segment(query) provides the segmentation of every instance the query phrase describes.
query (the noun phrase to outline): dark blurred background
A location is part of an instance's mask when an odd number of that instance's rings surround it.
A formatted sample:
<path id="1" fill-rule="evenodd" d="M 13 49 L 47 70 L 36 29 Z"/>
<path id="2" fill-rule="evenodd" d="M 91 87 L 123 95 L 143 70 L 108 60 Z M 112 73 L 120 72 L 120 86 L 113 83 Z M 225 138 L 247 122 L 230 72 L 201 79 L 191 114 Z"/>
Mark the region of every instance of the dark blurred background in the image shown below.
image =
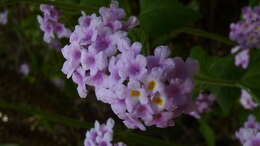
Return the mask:
<path id="1" fill-rule="evenodd" d="M 121 121 L 113 114 L 109 106 L 100 102 L 96 101 L 95 96 L 91 92 L 86 99 L 81 99 L 78 95 L 76 89 L 76 85 L 60 71 L 64 61 L 64 59 L 59 49 L 55 49 L 49 46 L 42 40 L 43 34 L 39 28 L 36 16 L 41 14 L 38 3 L 25 3 L 19 2 L 15 4 L 0 6 L 0 11 L 7 9 L 9 10 L 8 23 L 5 25 L 0 25 L 0 113 L 0 144 L 14 144 L 11 146 L 78 146 L 83 145 L 84 136 L 87 129 L 74 126 L 64 123 L 64 119 L 58 117 L 58 121 L 46 119 L 46 116 L 52 118 L 49 113 L 63 116 L 82 121 L 92 123 L 96 120 L 104 122 L 108 117 L 112 117 L 117 120 L 118 127 L 125 128 Z M 198 29 L 228 37 L 230 23 L 240 20 L 241 7 L 248 5 L 248 1 L 244 0 L 179 0 L 180 3 L 199 12 L 201 16 L 199 20 L 188 26 Z M 201 133 L 201 124 L 194 118 L 187 116 L 183 116 L 177 119 L 175 127 L 160 129 L 153 127 L 149 128 L 144 134 L 137 130 L 135 132 L 161 139 L 162 140 L 185 146 L 198 146 L 207 145 L 206 141 Z M 204 116 L 210 126 L 213 130 L 215 134 L 216 145 L 223 146 L 227 145 L 231 146 L 240 145 L 234 137 L 234 133 L 241 125 L 239 116 L 236 112 L 242 111 L 240 106 L 234 107 L 232 117 L 223 115 L 218 105 L 214 104 L 212 111 Z M 170 39 L 167 43 L 173 50 L 173 55 L 185 57 L 189 56 L 190 50 L 193 46 L 200 45 L 204 47 L 210 55 L 219 56 L 223 56 L 228 55 L 232 46 L 228 45 L 212 40 L 188 34 L 182 33 Z M 77 23 L 77 19 L 80 15 L 80 11 L 68 11 L 61 9 L 63 13 L 62 21 L 71 28 Z M 139 0 L 127 0 L 132 13 L 138 16 L 140 11 Z M 28 75 L 24 75 L 20 71 L 21 64 L 27 64 L 30 70 Z M 64 44 L 67 40 L 61 40 Z M 155 46 L 150 45 L 151 49 Z M 79 0 L 74 2 L 78 4 Z M 37 111 L 45 111 L 42 113 Z M 71 1 L 67 0 L 64 3 Z"/>

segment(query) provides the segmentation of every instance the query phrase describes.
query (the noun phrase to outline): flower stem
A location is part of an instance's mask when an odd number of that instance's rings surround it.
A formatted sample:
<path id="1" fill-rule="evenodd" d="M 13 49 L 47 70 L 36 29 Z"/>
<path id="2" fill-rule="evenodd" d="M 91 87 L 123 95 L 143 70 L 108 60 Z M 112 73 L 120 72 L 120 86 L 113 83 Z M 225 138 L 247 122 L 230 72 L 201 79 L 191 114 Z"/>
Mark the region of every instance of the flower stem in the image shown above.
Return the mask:
<path id="1" fill-rule="evenodd" d="M 198 36 L 214 40 L 230 45 L 236 45 L 236 43 L 223 36 L 216 34 L 212 33 L 197 29 L 189 28 L 183 28 L 179 30 L 179 33 L 185 33 Z"/>
<path id="2" fill-rule="evenodd" d="M 207 39 L 209 39 L 217 41 L 228 45 L 234 46 L 237 44 L 231 40 L 230 40 L 224 36 L 222 36 L 218 34 L 208 32 L 198 29 L 191 28 L 185 27 L 176 30 L 172 32 L 171 33 L 161 37 L 159 39 L 155 40 L 154 45 L 156 45 L 164 43 L 168 41 L 173 38 L 182 33 L 184 33 L 196 36 L 203 37 Z"/>
<path id="3" fill-rule="evenodd" d="M 218 86 L 233 87 L 235 87 L 239 88 L 240 86 L 240 84 L 238 82 L 234 81 L 226 80 L 218 79 L 214 79 L 207 77 L 199 75 L 195 75 L 194 77 L 196 80 L 196 81 L 206 84 Z"/>

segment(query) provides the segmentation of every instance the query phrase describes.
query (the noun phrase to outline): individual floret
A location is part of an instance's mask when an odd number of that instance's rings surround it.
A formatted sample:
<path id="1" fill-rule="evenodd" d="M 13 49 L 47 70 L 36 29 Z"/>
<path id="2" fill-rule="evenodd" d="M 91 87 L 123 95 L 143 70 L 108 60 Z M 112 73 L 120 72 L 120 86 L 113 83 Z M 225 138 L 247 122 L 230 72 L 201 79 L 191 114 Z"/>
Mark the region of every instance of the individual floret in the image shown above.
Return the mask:
<path id="1" fill-rule="evenodd" d="M 113 138 L 113 134 L 114 120 L 110 118 L 111 119 L 108 119 L 106 124 L 100 124 L 97 120 L 95 123 L 95 127 L 87 131 L 85 140 L 84 141 L 84 146 L 125 146 L 127 145 L 121 142 L 113 144 L 112 142 Z"/>
<path id="2" fill-rule="evenodd" d="M 243 90 L 241 91 L 242 93 L 241 94 L 240 101 L 241 105 L 246 109 L 253 109 L 257 107 L 258 105 L 249 94 L 247 91 Z"/>
<path id="3" fill-rule="evenodd" d="M 256 119 L 253 115 L 249 115 L 248 118 L 248 120 L 244 123 L 244 127 L 240 128 L 235 134 L 236 136 L 240 141 L 243 146 L 258 146 L 260 143 L 260 123 L 256 121 Z"/>
<path id="4" fill-rule="evenodd" d="M 40 24 L 40 28 L 44 33 L 44 41 L 48 43 L 51 43 L 54 39 L 55 41 L 55 35 L 59 38 L 67 37 L 68 39 L 69 35 L 70 37 L 71 31 L 64 26 L 65 25 L 61 23 L 60 24 L 59 19 L 61 15 L 61 12 L 57 10 L 54 6 L 45 4 L 41 4 L 40 7 L 40 8 L 43 13 L 43 17 L 39 15 L 37 17 L 38 21 Z"/>
<path id="5" fill-rule="evenodd" d="M 190 115 L 197 119 L 201 119 L 201 115 L 200 114 L 207 112 L 211 111 L 210 110 L 210 106 L 214 103 L 215 99 L 215 96 L 211 94 L 205 93 L 200 93 L 196 100 L 195 105 L 196 103 L 196 110 L 190 113 Z"/>

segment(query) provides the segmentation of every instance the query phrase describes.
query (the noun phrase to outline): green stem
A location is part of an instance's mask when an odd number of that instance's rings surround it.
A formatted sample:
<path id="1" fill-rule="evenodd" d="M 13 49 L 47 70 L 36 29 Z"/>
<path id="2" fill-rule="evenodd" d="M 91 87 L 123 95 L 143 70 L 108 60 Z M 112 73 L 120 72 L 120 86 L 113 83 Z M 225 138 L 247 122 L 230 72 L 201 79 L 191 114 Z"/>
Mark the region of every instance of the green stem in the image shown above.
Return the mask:
<path id="1" fill-rule="evenodd" d="M 2 108 L 24 113 L 30 115 L 52 122 L 63 124 L 71 127 L 88 129 L 93 127 L 93 124 L 92 124 L 78 120 L 77 120 L 63 116 L 56 114 L 44 111 L 37 108 L 30 107 L 27 105 L 12 104 L 0 99 L 0 108 Z M 132 143 L 137 145 L 141 145 L 154 146 L 158 145 L 171 146 L 168 144 L 161 140 L 147 136 L 137 134 L 132 132 L 117 128 L 118 134 L 116 135 L 126 142 Z"/>
<path id="2" fill-rule="evenodd" d="M 207 32 L 202 30 L 190 28 L 184 28 L 180 30 L 180 32 L 189 34 L 198 36 L 214 40 L 230 45 L 236 45 L 236 43 L 223 36 L 216 34 Z"/>
<path id="3" fill-rule="evenodd" d="M 200 75 L 196 75 L 193 77 L 197 80 L 196 81 L 206 84 L 218 86 L 234 87 L 235 87 L 239 88 L 240 86 L 240 84 L 238 82 L 234 81 L 225 80 L 219 79 L 214 79 L 207 77 L 205 77 Z"/>
<path id="4" fill-rule="evenodd" d="M 1 108 L 13 110 L 21 112 L 26 114 L 35 116 L 51 122 L 54 122 L 62 124 L 76 128 L 84 128 L 88 129 L 92 127 L 93 124 L 91 124 L 81 121 L 76 120 L 66 117 L 55 114 L 40 110 L 39 109 L 30 107 L 23 105 L 12 104 L 4 101 L 5 100 L 0 100 L 0 106 Z"/>
<path id="5" fill-rule="evenodd" d="M 213 33 L 207 32 L 202 30 L 191 28 L 184 27 L 186 28 L 181 28 L 176 30 L 172 32 L 168 35 L 162 37 L 155 41 L 156 45 L 159 43 L 163 43 L 166 42 L 170 39 L 182 33 L 184 33 L 196 36 L 203 37 L 209 39 L 210 39 L 233 46 L 237 44 L 236 43 L 223 36 Z"/>
<path id="6" fill-rule="evenodd" d="M 0 6 L 3 6 L 14 5 L 18 3 L 22 3 L 39 4 L 48 4 L 53 5 L 60 8 L 71 10 L 86 10 L 88 12 L 93 12 L 97 10 L 99 8 L 95 7 L 90 7 L 90 6 L 74 4 L 70 3 L 66 3 L 57 1 L 41 0 L 2 0 L 4 1 L 0 2 Z"/>

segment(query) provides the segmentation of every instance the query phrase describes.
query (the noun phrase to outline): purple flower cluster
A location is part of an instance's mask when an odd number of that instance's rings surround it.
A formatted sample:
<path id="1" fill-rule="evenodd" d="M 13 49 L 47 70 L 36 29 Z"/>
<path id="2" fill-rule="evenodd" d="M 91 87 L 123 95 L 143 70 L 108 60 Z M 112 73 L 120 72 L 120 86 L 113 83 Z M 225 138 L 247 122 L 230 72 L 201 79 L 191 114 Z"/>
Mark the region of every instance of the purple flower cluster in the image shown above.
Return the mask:
<path id="1" fill-rule="evenodd" d="M 252 7 L 244 7 L 242 10 L 242 12 L 243 20 L 236 23 L 232 23 L 230 26 L 231 29 L 230 34 L 230 38 L 235 41 L 237 41 L 242 48 L 259 48 L 260 46 L 260 7 L 250 8 Z"/>
<path id="2" fill-rule="evenodd" d="M 111 119 L 108 119 L 106 124 L 100 124 L 97 120 L 95 123 L 95 127 L 86 132 L 86 137 L 84 142 L 84 146 L 127 146 L 127 145 L 121 142 L 114 144 L 112 144 L 113 136 L 113 134 L 114 120 L 110 118 Z"/>
<path id="3" fill-rule="evenodd" d="M 195 118 L 197 119 L 201 119 L 200 113 L 201 114 L 207 112 L 211 111 L 210 110 L 210 106 L 214 103 L 215 99 L 215 96 L 211 94 L 205 93 L 200 93 L 196 100 L 195 105 L 196 103 L 196 110 L 195 110 L 190 113 L 189 114 Z"/>
<path id="4" fill-rule="evenodd" d="M 249 62 L 249 49 L 252 48 L 260 48 L 260 7 L 250 8 L 252 7 L 243 7 L 242 12 L 243 20 L 236 23 L 232 23 L 230 26 L 231 30 L 229 35 L 231 40 L 233 40 L 239 43 L 239 45 L 232 49 L 232 53 L 234 53 L 240 50 L 242 51 L 237 54 L 236 53 L 235 61 L 236 59 L 235 65 L 240 66 L 245 69 L 248 66 Z"/>
<path id="5" fill-rule="evenodd" d="M 8 10 L 6 10 L 0 13 L 0 24 L 4 25 L 7 24 L 8 20 Z"/>
<path id="6" fill-rule="evenodd" d="M 235 134 L 236 136 L 240 141 L 243 146 L 259 146 L 260 144 L 260 123 L 256 121 L 256 119 L 253 115 L 249 115 L 248 119 L 249 120 L 244 123 L 244 127 L 240 128 Z"/>
<path id="7" fill-rule="evenodd" d="M 180 57 L 172 58 L 168 58 L 170 51 L 166 46 L 160 46 L 155 49 L 153 56 L 145 57 L 139 54 L 135 55 L 135 52 L 125 52 L 111 59 L 109 65 L 110 74 L 107 81 L 106 85 L 95 89 L 97 98 L 102 101 L 110 104 L 113 111 L 123 120 L 125 125 L 129 128 L 138 128 L 142 130 L 146 129 L 144 125 L 149 126 L 155 125 L 156 126 L 162 128 L 175 125 L 172 119 L 184 113 L 188 113 L 194 109 L 194 104 L 192 100 L 191 95 L 194 85 L 192 75 L 198 71 L 198 63 L 190 58 L 185 63 Z"/>
<path id="8" fill-rule="evenodd" d="M 108 72 L 115 71 L 111 67 L 116 58 L 111 56 L 116 55 L 117 50 L 126 51 L 122 49 L 128 50 L 141 49 L 140 43 L 136 43 L 130 47 L 130 42 L 125 31 L 135 26 L 139 23 L 136 17 L 130 17 L 128 21 L 125 22 L 121 20 L 126 16 L 124 9 L 118 8 L 118 3 L 115 1 L 113 1 L 110 8 L 103 7 L 99 9 L 100 16 L 93 14 L 87 17 L 84 12 L 79 19 L 79 25 L 75 26 L 75 30 L 70 37 L 70 44 L 62 48 L 62 53 L 66 60 L 61 71 L 66 74 L 68 79 L 72 76 L 73 81 L 79 85 L 77 89 L 80 97 L 86 97 L 87 93 L 86 84 L 97 87 L 101 86 L 108 77 Z M 109 62 L 111 62 L 110 69 L 108 69 L 109 60 L 113 60 Z"/>
<path id="9" fill-rule="evenodd" d="M 183 113 L 190 113 L 195 107 L 191 97 L 192 91 L 194 87 L 193 74 L 198 73 L 198 62 L 189 58 L 185 61 L 178 57 L 173 58 L 169 58 L 170 52 L 169 48 L 165 46 L 160 46 L 155 49 L 153 56 L 144 56 L 140 54 L 142 48 L 142 44 L 138 42 L 131 43 L 127 31 L 138 24 L 137 18 L 132 16 L 126 21 L 122 21 L 126 14 L 122 8 L 118 8 L 118 3 L 114 0 L 109 8 L 102 7 L 99 11 L 101 17 L 94 14 L 87 16 L 83 13 L 83 16 L 79 18 L 79 23 L 70 37 L 70 44 L 65 46 L 62 50 L 63 56 L 67 59 L 62 68 L 62 72 L 66 74 L 68 78 L 72 77 L 73 81 L 78 85 L 77 89 L 80 97 L 87 97 L 87 92 L 86 85 L 93 86 L 98 100 L 110 104 L 112 109 L 124 123 L 129 128 L 138 128 L 142 130 L 146 129 L 144 125 L 149 126 L 165 127 L 174 125 L 173 119 Z"/>
<path id="10" fill-rule="evenodd" d="M 40 28 L 44 33 L 44 41 L 52 44 L 57 43 L 55 40 L 55 35 L 59 38 L 67 37 L 68 38 L 70 36 L 71 32 L 69 29 L 65 28 L 64 24 L 58 22 L 61 15 L 61 12 L 57 10 L 54 6 L 45 4 L 41 4 L 40 7 L 40 8 L 43 13 L 43 17 L 38 15 L 37 17 L 38 21 L 40 24 Z"/>
<path id="11" fill-rule="evenodd" d="M 240 101 L 241 105 L 246 109 L 253 109 L 257 107 L 258 105 L 258 103 L 257 105 L 247 91 L 243 90 L 241 91 L 242 93 L 241 94 Z"/>

